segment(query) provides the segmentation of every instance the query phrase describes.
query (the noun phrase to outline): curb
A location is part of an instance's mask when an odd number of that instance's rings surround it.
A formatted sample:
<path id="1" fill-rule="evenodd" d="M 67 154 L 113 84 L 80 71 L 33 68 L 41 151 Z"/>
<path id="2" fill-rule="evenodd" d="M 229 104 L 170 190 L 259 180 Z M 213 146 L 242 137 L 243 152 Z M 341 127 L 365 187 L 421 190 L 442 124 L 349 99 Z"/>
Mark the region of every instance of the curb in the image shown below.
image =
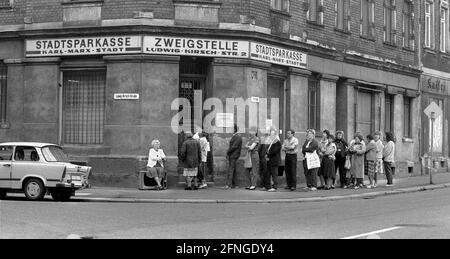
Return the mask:
<path id="1" fill-rule="evenodd" d="M 450 182 L 445 184 L 441 184 L 397 189 L 387 191 L 369 192 L 369 193 L 345 195 L 339 196 L 320 197 L 300 198 L 276 199 L 248 200 L 238 200 L 204 199 L 157 199 L 135 198 L 106 198 L 74 197 L 72 201 L 97 202 L 105 203 L 109 202 L 114 203 L 155 203 L 190 204 L 194 203 L 201 204 L 245 204 L 252 203 L 256 204 L 261 203 L 295 203 L 318 202 L 359 199 L 370 199 L 382 196 L 386 196 L 417 192 L 434 190 L 448 188 L 450 187 Z"/>

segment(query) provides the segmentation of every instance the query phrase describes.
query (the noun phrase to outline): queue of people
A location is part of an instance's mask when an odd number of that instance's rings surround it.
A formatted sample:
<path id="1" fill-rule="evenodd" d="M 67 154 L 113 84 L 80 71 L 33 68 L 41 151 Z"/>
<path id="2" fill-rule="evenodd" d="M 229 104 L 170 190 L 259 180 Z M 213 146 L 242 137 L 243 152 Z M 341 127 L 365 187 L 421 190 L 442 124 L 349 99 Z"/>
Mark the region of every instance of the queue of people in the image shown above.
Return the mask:
<path id="1" fill-rule="evenodd" d="M 278 132 L 274 127 L 270 129 L 269 134 L 262 135 L 257 128 L 249 128 L 249 137 L 244 145 L 237 125 L 234 125 L 234 133 L 230 140 L 227 155 L 228 166 L 225 189 L 232 189 L 236 187 L 238 181 L 237 166 L 243 147 L 246 185 L 245 189 L 250 190 L 258 189 L 270 192 L 277 192 L 279 185 L 280 167 L 282 163 L 281 156 L 282 151 L 286 154 L 284 169 L 286 180 L 285 190 L 295 191 L 297 187 L 297 164 L 299 151 L 303 154 L 303 167 L 306 180 L 306 190 L 315 191 L 321 189 L 327 190 L 334 189 L 336 184 L 336 175 L 339 175 L 340 188 L 376 188 L 379 174 L 386 174 L 387 186 L 393 186 L 393 177 L 395 146 L 395 140 L 391 133 L 386 133 L 386 142 L 383 144 L 381 131 L 364 137 L 357 131 L 353 138 L 349 143 L 345 140 L 343 131 L 336 131 L 336 137 L 325 129 L 319 142 L 316 138 L 316 131 L 309 128 L 306 133 L 306 139 L 301 148 L 293 130 L 288 130 L 284 142 L 280 140 Z M 182 173 L 186 181 L 186 190 L 195 190 L 207 188 L 206 179 L 208 153 L 211 149 L 207 133 L 198 132 L 194 135 L 190 132 L 186 132 L 179 151 L 179 160 L 183 169 Z M 166 175 L 164 168 L 166 157 L 160 146 L 159 140 L 154 140 L 149 151 L 148 170 L 147 176 L 155 179 L 157 190 L 163 190 L 162 179 L 165 179 Z M 369 181 L 369 185 L 364 185 L 365 174 Z"/>

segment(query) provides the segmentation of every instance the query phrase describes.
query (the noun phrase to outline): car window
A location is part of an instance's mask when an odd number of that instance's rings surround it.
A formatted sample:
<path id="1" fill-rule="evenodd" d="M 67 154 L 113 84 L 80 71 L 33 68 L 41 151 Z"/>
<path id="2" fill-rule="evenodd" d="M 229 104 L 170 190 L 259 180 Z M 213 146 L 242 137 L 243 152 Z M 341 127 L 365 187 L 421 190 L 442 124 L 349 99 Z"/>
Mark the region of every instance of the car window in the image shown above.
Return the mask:
<path id="1" fill-rule="evenodd" d="M 37 152 L 36 148 L 29 146 L 17 146 L 15 152 L 14 159 L 17 161 L 39 161 L 39 156 Z"/>
<path id="2" fill-rule="evenodd" d="M 12 146 L 1 146 L 0 149 L 0 160 L 12 160 L 13 148 Z"/>
<path id="3" fill-rule="evenodd" d="M 57 146 L 47 146 L 42 148 L 42 152 L 44 157 L 46 161 L 51 162 L 69 162 L 69 160 L 67 156 L 64 152 L 61 147 Z"/>

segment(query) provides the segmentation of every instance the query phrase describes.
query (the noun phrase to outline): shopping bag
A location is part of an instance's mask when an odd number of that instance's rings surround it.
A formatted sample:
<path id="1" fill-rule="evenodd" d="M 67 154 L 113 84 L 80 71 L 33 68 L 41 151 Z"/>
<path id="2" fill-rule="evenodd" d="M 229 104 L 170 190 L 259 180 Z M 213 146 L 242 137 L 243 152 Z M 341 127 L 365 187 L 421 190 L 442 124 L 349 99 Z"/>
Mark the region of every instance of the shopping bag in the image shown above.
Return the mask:
<path id="1" fill-rule="evenodd" d="M 313 153 L 307 152 L 305 156 L 307 164 L 307 166 L 308 170 L 316 168 L 320 168 L 320 159 L 315 150 Z"/>
<path id="2" fill-rule="evenodd" d="M 244 168 L 252 168 L 251 152 L 252 151 L 247 151 L 246 156 L 244 158 Z"/>
<path id="3" fill-rule="evenodd" d="M 351 168 L 351 164 L 350 157 L 348 156 L 346 156 L 346 159 L 344 167 L 345 169 L 350 170 Z"/>

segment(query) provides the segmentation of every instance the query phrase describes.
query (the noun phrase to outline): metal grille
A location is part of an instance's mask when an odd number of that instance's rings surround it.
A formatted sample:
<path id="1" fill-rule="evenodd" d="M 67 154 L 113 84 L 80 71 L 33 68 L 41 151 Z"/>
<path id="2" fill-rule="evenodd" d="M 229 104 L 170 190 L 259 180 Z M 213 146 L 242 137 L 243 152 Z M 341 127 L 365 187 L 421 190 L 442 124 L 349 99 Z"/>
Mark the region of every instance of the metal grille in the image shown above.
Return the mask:
<path id="1" fill-rule="evenodd" d="M 72 71 L 64 72 L 63 79 L 64 117 L 64 144 L 103 144 L 103 134 L 105 111 L 105 84 L 106 74 L 104 70 L 96 71 Z"/>

